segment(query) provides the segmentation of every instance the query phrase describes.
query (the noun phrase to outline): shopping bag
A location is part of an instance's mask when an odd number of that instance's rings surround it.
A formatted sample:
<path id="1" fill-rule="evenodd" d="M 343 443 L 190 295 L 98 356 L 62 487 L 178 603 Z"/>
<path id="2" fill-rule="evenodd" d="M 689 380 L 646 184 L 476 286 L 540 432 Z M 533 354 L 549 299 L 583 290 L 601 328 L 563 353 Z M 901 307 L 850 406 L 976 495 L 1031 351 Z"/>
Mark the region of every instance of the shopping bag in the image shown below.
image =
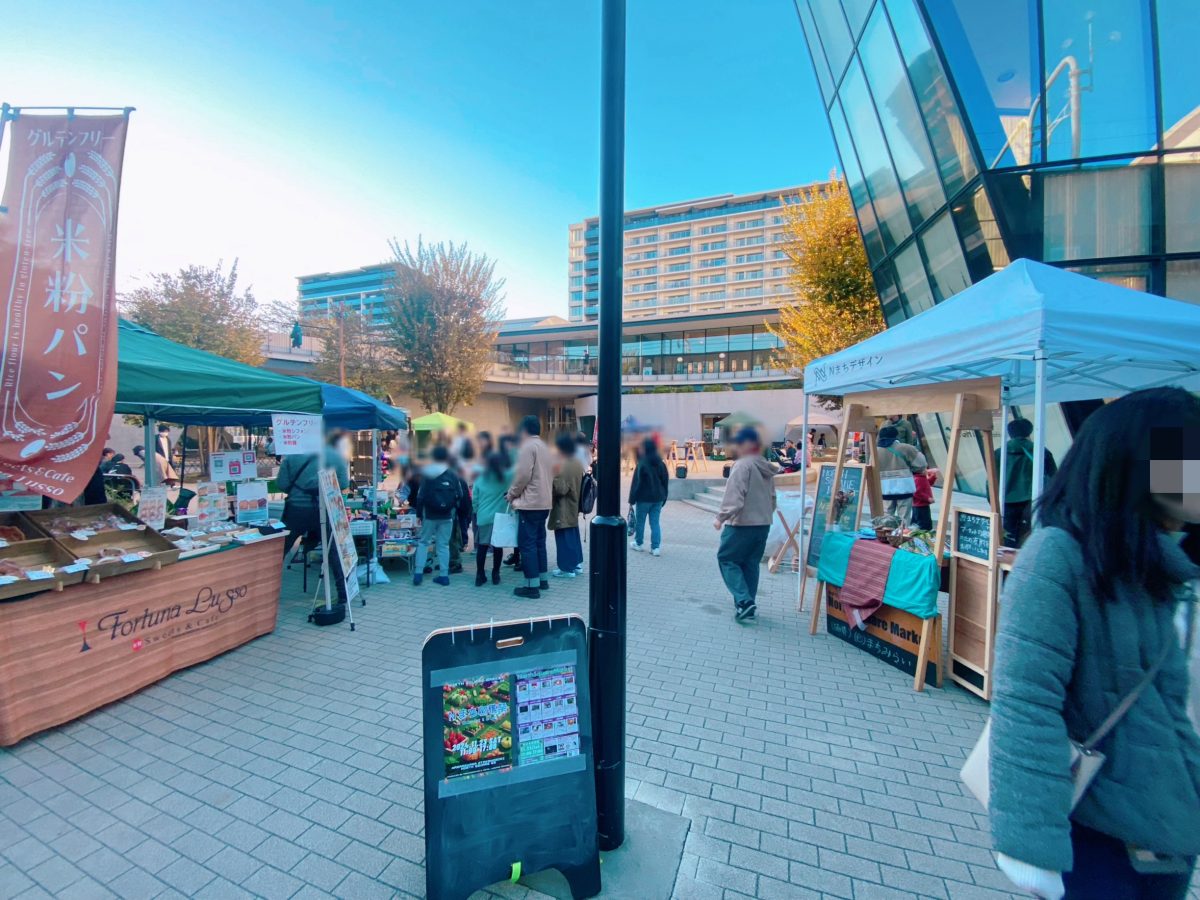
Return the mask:
<path id="1" fill-rule="evenodd" d="M 490 545 L 494 547 L 507 548 L 515 548 L 517 544 L 517 514 L 510 509 L 509 511 L 496 513 L 494 518 Z"/>

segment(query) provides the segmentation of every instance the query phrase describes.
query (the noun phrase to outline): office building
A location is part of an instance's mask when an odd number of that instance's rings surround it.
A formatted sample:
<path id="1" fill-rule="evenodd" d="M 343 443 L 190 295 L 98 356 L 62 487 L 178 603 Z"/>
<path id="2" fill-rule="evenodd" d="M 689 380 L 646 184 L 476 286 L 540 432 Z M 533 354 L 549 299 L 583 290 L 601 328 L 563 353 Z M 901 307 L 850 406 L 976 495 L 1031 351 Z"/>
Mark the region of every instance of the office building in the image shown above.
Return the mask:
<path id="1" fill-rule="evenodd" d="M 378 264 L 347 271 L 298 276 L 298 302 L 301 316 L 305 318 L 325 316 L 335 308 L 352 309 L 368 317 L 375 324 L 382 324 L 386 317 L 386 302 L 384 294 L 389 282 L 393 268 L 391 264 Z"/>
<path id="2" fill-rule="evenodd" d="M 1200 43 L 1200 23 L 1195 0 L 797 0 L 796 5 L 888 324 L 906 320 L 1019 257 L 1030 258 L 1138 289 L 1200 303 L 1200 79 L 1195 76 L 1194 54 Z M 1080 411 L 1055 409 L 1048 438 L 1051 448 L 1064 448 Z M 960 489 L 979 490 L 983 480 L 977 451 L 975 466 L 960 479 Z M 932 417 L 923 423 L 935 455 L 945 424 Z"/>
<path id="3" fill-rule="evenodd" d="M 806 192 L 818 185 L 743 195 L 725 195 L 626 212 L 624 222 L 623 319 L 627 320 L 704 315 L 713 313 L 777 308 L 788 296 L 787 276 L 790 264 L 782 248 L 785 202 L 801 202 Z M 594 322 L 598 319 L 599 287 L 599 219 L 593 217 L 569 227 L 568 319 L 573 322 Z"/>

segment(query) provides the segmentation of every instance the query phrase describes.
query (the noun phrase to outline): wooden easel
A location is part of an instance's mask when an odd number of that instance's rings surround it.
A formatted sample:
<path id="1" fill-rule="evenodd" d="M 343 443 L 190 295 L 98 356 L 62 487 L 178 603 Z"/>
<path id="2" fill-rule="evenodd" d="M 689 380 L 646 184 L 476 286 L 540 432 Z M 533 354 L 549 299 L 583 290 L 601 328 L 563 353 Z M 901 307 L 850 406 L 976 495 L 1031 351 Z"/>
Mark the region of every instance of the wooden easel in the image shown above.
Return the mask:
<path id="1" fill-rule="evenodd" d="M 768 571 L 773 574 L 776 572 L 789 550 L 795 550 L 797 561 L 800 556 L 800 545 L 798 539 L 798 533 L 805 514 L 802 501 L 800 514 L 795 523 L 790 525 L 780 511 L 776 509 L 775 514 L 784 528 L 785 532 L 785 542 L 776 553 L 768 561 Z"/>
<path id="2" fill-rule="evenodd" d="M 863 431 L 866 442 L 868 463 L 865 467 L 864 480 L 866 487 L 866 497 L 869 502 L 872 515 L 880 515 L 883 509 L 883 504 L 879 476 L 875 467 L 876 449 L 874 442 L 875 426 L 874 421 L 865 415 L 862 405 L 856 401 L 844 407 L 841 435 L 848 435 L 848 430 Z M 846 466 L 846 453 L 844 447 L 838 450 L 833 483 L 835 493 L 842 483 L 842 474 Z M 809 576 L 817 573 L 802 561 L 801 566 L 801 580 L 797 610 L 803 612 L 806 583 Z M 826 519 L 826 530 L 835 520 L 835 508 L 831 502 Z M 810 633 L 816 634 L 816 612 Z M 856 421 L 866 427 L 852 427 Z M 817 596 L 815 605 L 819 607 L 821 597 Z"/>
<path id="3" fill-rule="evenodd" d="M 955 683 L 987 700 L 991 700 L 995 633 L 1000 579 L 998 552 L 1002 518 L 998 513 L 956 508 L 952 512 L 950 576 L 950 593 L 954 610 L 949 631 L 948 661 L 951 668 L 950 676 Z M 984 521 L 987 529 L 986 540 L 979 539 Z M 964 521 L 976 525 L 976 530 L 964 529 Z"/>

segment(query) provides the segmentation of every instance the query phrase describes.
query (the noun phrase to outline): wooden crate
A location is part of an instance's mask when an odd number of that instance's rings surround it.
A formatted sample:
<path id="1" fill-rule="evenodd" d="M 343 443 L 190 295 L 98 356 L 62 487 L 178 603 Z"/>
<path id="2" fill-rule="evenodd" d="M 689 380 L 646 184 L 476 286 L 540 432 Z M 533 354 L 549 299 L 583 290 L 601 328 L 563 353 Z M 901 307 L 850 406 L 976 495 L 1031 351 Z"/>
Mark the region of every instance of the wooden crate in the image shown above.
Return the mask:
<path id="1" fill-rule="evenodd" d="M 181 550 L 166 538 L 147 526 L 118 504 L 100 504 L 91 506 L 42 510 L 29 513 L 29 519 L 76 558 L 91 558 L 93 566 L 86 579 L 94 583 L 104 578 L 150 569 L 158 569 L 178 561 Z M 109 547 L 118 548 L 131 552 L 146 552 L 150 554 L 136 561 L 108 563 L 99 563 L 100 549 Z M 80 528 L 95 528 L 97 533 L 85 540 L 80 540 L 63 531 L 70 525 L 76 525 Z M 97 521 L 112 517 L 139 528 L 125 530 L 107 525 L 96 528 Z"/>
<path id="2" fill-rule="evenodd" d="M 34 580 L 23 579 L 7 584 L 0 584 L 0 600 L 9 600 L 50 590 L 61 591 L 63 587 L 80 583 L 85 576 L 86 572 L 64 573 L 57 570 L 75 562 L 75 557 L 51 538 L 42 538 L 13 543 L 0 549 L 0 560 L 11 561 L 26 569 L 34 569 L 49 565 L 56 569 L 51 578 Z"/>
<path id="3" fill-rule="evenodd" d="M 11 511 L 13 512 L 0 512 L 0 526 L 6 526 L 19 529 L 24 535 L 25 540 L 43 539 L 47 535 L 21 512 Z M 10 545 L 18 542 L 14 540 L 9 540 Z"/>

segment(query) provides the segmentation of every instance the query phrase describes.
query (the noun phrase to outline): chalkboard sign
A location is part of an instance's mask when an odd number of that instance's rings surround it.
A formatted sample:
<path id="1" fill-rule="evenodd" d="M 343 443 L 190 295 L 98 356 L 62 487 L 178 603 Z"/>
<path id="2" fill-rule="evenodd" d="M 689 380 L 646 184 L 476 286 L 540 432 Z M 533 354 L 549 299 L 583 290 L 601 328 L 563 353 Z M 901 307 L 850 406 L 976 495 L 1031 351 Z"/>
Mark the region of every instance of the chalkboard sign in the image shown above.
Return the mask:
<path id="1" fill-rule="evenodd" d="M 987 562 L 993 561 L 994 553 L 993 522 L 994 514 L 985 512 L 971 512 L 961 509 L 954 509 L 954 538 L 953 547 L 956 554 L 972 557 Z"/>
<path id="2" fill-rule="evenodd" d="M 429 900 L 463 900 L 486 886 L 553 867 L 563 873 L 575 898 L 596 896 L 601 889 L 598 847 L 586 633 L 583 619 L 574 616 L 490 624 L 435 632 L 426 639 L 422 655 L 424 768 L 426 833 L 426 890 Z"/>
<path id="3" fill-rule="evenodd" d="M 835 465 L 825 463 L 820 469 L 812 521 L 810 526 L 806 558 L 806 565 L 814 568 L 819 564 L 821 547 L 826 528 L 831 504 L 836 504 L 834 526 L 837 531 L 855 531 L 858 527 L 861 510 L 864 469 L 856 466 L 845 466 L 842 471 L 840 491 L 834 492 Z"/>

